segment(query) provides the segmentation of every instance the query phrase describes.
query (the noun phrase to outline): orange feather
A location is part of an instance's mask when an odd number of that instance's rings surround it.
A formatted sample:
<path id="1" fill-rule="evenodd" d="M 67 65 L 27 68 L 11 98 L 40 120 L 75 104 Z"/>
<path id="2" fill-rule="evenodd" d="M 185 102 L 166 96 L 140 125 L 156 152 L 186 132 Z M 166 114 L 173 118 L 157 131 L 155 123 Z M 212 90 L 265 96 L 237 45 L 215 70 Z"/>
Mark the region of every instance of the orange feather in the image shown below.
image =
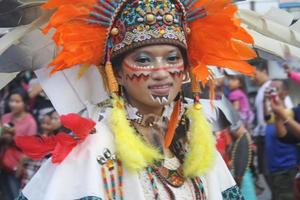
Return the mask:
<path id="1" fill-rule="evenodd" d="M 180 100 L 178 100 L 175 105 L 172 112 L 168 126 L 167 132 L 164 139 L 164 147 L 167 148 L 169 147 L 173 139 L 175 132 L 176 128 L 177 128 L 181 106 L 181 104 Z"/>
<path id="2" fill-rule="evenodd" d="M 193 69 L 192 70 L 197 80 L 201 81 L 203 85 L 206 84 L 209 74 L 207 66 L 210 65 L 229 68 L 240 72 L 247 75 L 252 75 L 254 72 L 254 68 L 245 61 L 255 58 L 256 54 L 250 45 L 253 44 L 253 39 L 241 26 L 240 20 L 236 18 L 235 14 L 238 8 L 233 4 L 231 0 L 199 0 L 193 5 L 192 9 L 196 9 L 202 6 L 206 9 L 207 15 L 194 21 L 189 24 L 191 32 L 188 36 L 188 44 L 190 59 L 196 61 L 191 65 Z M 211 93 L 213 86 L 210 80 Z"/>
<path id="3" fill-rule="evenodd" d="M 48 9 L 57 8 L 56 12 L 51 17 L 47 26 L 44 30 L 45 34 L 52 28 L 56 29 L 53 39 L 57 46 L 63 47 L 57 56 L 49 65 L 53 67 L 51 73 L 55 73 L 57 71 L 66 69 L 78 64 L 91 65 L 99 65 L 103 59 L 104 55 L 104 49 L 106 38 L 106 28 L 98 25 L 89 24 L 86 20 L 90 19 L 89 13 L 95 4 L 97 0 L 51 0 L 42 7 Z"/>

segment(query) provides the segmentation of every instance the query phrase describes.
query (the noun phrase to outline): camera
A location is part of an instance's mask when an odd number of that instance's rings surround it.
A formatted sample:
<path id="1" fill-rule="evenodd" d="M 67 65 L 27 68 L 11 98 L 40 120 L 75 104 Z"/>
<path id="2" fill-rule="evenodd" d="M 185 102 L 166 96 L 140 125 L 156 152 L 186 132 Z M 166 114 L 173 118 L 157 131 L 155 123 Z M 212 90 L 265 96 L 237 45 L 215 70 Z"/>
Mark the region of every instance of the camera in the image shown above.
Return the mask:
<path id="1" fill-rule="evenodd" d="M 3 127 L 8 128 L 13 128 L 14 126 L 15 125 L 11 122 L 7 123 L 6 122 L 3 126 Z"/>
<path id="2" fill-rule="evenodd" d="M 278 91 L 277 92 L 277 88 L 273 87 L 269 87 L 268 89 L 267 87 L 267 93 L 268 93 L 272 96 L 277 95 Z"/>

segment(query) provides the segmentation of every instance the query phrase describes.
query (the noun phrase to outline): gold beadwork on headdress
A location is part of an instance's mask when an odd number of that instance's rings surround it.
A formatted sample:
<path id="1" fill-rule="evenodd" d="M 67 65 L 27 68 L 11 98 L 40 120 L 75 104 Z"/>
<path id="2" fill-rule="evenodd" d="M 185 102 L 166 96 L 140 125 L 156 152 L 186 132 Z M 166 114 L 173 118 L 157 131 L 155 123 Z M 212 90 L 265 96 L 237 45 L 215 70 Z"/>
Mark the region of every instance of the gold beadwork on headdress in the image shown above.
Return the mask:
<path id="1" fill-rule="evenodd" d="M 191 33 L 191 30 L 188 26 L 186 29 L 186 33 L 189 34 Z"/>
<path id="2" fill-rule="evenodd" d="M 111 34 L 112 35 L 114 36 L 119 34 L 119 29 L 115 27 L 113 29 L 112 27 Z"/>
<path id="3" fill-rule="evenodd" d="M 165 14 L 163 18 L 164 22 L 164 23 L 168 24 L 172 24 L 174 20 L 174 19 L 173 15 L 169 14 Z"/>
<path id="4" fill-rule="evenodd" d="M 155 15 L 151 13 L 147 13 L 145 17 L 145 20 L 147 24 L 154 24 L 156 21 L 156 16 Z"/>

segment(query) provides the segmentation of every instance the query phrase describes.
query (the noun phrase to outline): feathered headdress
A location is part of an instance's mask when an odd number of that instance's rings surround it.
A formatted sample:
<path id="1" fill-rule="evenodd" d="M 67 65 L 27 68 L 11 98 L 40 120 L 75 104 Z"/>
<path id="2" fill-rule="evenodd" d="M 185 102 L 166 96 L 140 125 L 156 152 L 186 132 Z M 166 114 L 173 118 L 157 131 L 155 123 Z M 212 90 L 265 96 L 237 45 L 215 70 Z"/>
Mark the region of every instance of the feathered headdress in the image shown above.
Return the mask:
<path id="1" fill-rule="evenodd" d="M 190 62 L 191 71 L 197 81 L 201 81 L 205 84 L 209 75 L 207 65 L 230 68 L 249 76 L 255 70 L 246 61 L 255 57 L 255 53 L 248 45 L 253 43 L 252 37 L 240 26 L 240 22 L 235 16 L 237 9 L 235 5 L 229 0 L 124 0 L 50 0 L 43 7 L 46 9 L 57 9 L 51 18 L 48 25 L 45 29 L 46 33 L 51 28 L 55 28 L 56 32 L 53 38 L 56 44 L 62 47 L 61 51 L 49 66 L 53 66 L 53 72 L 71 67 L 78 64 L 93 65 L 97 65 L 104 64 L 111 56 L 115 56 L 130 49 L 135 48 L 142 45 L 171 43 L 187 49 Z"/>

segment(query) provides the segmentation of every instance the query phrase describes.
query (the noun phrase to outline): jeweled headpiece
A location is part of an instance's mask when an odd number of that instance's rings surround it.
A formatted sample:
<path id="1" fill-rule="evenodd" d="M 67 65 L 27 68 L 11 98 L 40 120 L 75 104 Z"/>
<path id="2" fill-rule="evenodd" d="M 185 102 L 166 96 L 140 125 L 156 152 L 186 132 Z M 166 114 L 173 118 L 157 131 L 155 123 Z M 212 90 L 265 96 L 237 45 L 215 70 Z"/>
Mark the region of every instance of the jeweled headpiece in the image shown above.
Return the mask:
<path id="1" fill-rule="evenodd" d="M 186 35 L 185 12 L 182 5 L 174 3 L 170 1 L 136 0 L 127 3 L 123 2 L 122 10 L 118 14 L 112 21 L 112 25 L 110 29 L 110 36 L 108 39 L 107 44 L 111 49 L 111 56 L 113 57 L 135 48 L 151 44 L 171 44 L 187 49 Z M 92 13 L 94 16 L 98 16 L 96 14 Z"/>
<path id="2" fill-rule="evenodd" d="M 121 54 L 138 47 L 154 44 L 171 44 L 187 50 L 190 63 L 191 71 L 196 80 L 206 83 L 210 75 L 208 70 L 207 65 L 230 68 L 249 75 L 255 70 L 246 61 L 255 57 L 255 52 L 247 45 L 253 43 L 252 37 L 240 26 L 240 22 L 235 16 L 237 9 L 235 5 L 229 0 L 108 0 L 50 0 L 44 6 L 46 9 L 57 8 L 45 30 L 46 31 L 52 28 L 57 28 L 53 38 L 57 45 L 62 46 L 62 50 L 50 65 L 54 67 L 53 72 L 71 67 L 78 64 L 91 65 L 100 65 Z"/>

